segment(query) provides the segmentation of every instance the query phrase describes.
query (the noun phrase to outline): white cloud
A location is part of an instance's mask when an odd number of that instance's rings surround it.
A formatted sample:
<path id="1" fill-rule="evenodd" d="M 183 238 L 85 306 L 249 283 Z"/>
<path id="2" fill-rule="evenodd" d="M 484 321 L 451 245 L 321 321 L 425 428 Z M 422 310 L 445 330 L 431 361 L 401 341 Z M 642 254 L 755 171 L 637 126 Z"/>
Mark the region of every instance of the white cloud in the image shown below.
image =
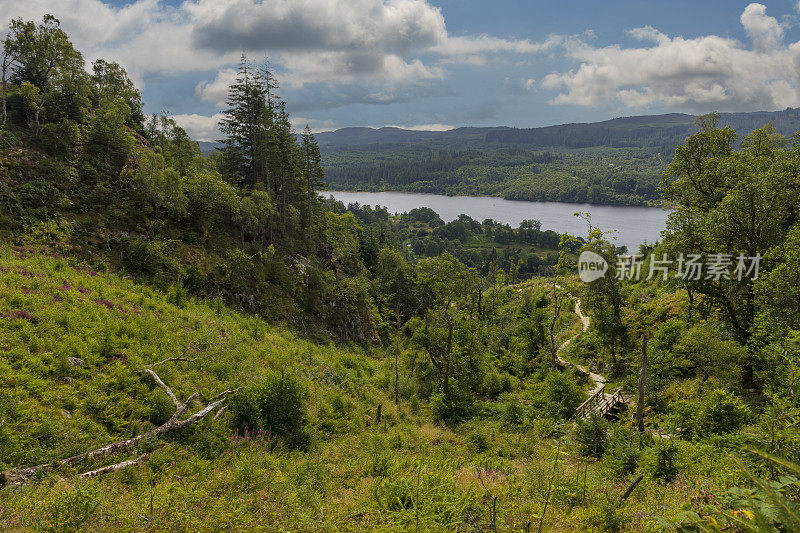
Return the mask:
<path id="1" fill-rule="evenodd" d="M 290 120 L 292 126 L 297 132 L 301 132 L 307 125 L 311 129 L 312 133 L 318 133 L 324 131 L 331 131 L 338 128 L 336 121 L 330 120 L 320 120 L 311 118 L 297 117 L 291 117 Z"/>
<path id="2" fill-rule="evenodd" d="M 746 32 L 753 42 L 755 49 L 761 52 L 767 52 L 778 48 L 783 39 L 783 29 L 776 19 L 766 15 L 766 5 L 755 3 L 750 3 L 745 9 L 740 18 L 740 21 Z"/>
<path id="3" fill-rule="evenodd" d="M 401 86 L 428 84 L 444 78 L 446 73 L 437 63 L 467 62 L 483 63 L 490 54 L 530 54 L 551 47 L 552 43 L 537 44 L 526 40 L 509 40 L 486 35 L 449 37 L 441 10 L 424 0 L 189 0 L 173 7 L 160 0 L 135 0 L 122 7 L 114 7 L 99 0 L 3 0 L 0 4 L 0 25 L 15 17 L 38 21 L 44 13 L 53 13 L 89 61 L 99 57 L 119 61 L 139 85 L 150 75 L 175 74 L 219 69 L 216 78 L 199 84 L 195 93 L 204 101 L 221 102 L 239 53 L 245 49 L 255 60 L 267 53 L 282 74 L 282 82 L 295 88 L 311 82 L 347 83 L 355 80 L 386 84 L 391 92 Z"/>
<path id="4" fill-rule="evenodd" d="M 750 4 L 743 12 L 741 21 L 753 45 L 748 48 L 737 40 L 710 35 L 689 39 L 678 36 L 669 37 L 651 27 L 637 28 L 629 32 L 633 36 L 653 43 L 653 47 L 623 48 L 618 45 L 597 48 L 577 39 L 564 45 L 567 55 L 581 63 L 576 69 L 548 74 L 542 81 L 541 86 L 559 92 L 550 103 L 592 106 L 618 102 L 630 107 L 641 108 L 658 105 L 679 109 L 702 111 L 716 110 L 775 109 L 800 106 L 800 42 L 783 45 L 783 32 L 777 20 L 767 15 L 763 4 Z"/>
<path id="5" fill-rule="evenodd" d="M 461 62 L 481 65 L 485 64 L 491 59 L 499 55 L 518 54 L 532 54 L 552 50 L 564 42 L 565 36 L 552 35 L 542 42 L 532 42 L 528 39 L 518 40 L 512 40 L 494 37 L 484 34 L 476 36 L 448 36 L 430 50 L 444 57 L 445 62 Z"/>
<path id="6" fill-rule="evenodd" d="M 195 140 L 202 141 L 214 141 L 223 137 L 219 131 L 219 122 L 224 116 L 220 113 L 211 116 L 207 116 L 196 114 L 186 114 L 174 115 L 173 117 L 177 124 L 186 130 L 190 137 Z"/>
<path id="7" fill-rule="evenodd" d="M 139 85 L 147 74 L 170 74 L 191 72 L 217 68 L 235 61 L 237 54 L 196 49 L 190 45 L 193 25 L 183 8 L 172 8 L 157 0 L 139 0 L 119 8 L 112 7 L 98 0 L 3 0 L 0 4 L 0 24 L 4 27 L 13 18 L 21 17 L 27 20 L 40 20 L 46 12 L 55 15 L 78 49 L 82 51 L 88 61 L 100 58 L 117 61 L 125 67 Z"/>
<path id="8" fill-rule="evenodd" d="M 200 82 L 195 89 L 195 95 L 205 102 L 214 102 L 221 105 L 227 97 L 228 89 L 235 79 L 237 73 L 236 69 L 230 68 L 226 68 L 218 71 L 214 80 L 210 82 Z"/>

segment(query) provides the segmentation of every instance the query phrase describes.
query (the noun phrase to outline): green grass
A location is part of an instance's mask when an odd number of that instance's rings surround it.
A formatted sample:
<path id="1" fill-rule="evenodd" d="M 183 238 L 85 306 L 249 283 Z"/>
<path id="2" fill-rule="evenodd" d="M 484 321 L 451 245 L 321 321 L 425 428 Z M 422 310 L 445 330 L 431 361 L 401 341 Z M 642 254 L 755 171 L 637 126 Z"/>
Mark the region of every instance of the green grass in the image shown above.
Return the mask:
<path id="1" fill-rule="evenodd" d="M 544 420 L 525 403 L 525 392 L 537 383 L 522 383 L 518 391 L 495 402 L 479 402 L 479 417 L 454 428 L 434 424 L 424 403 L 413 398 L 395 407 L 391 399 L 391 358 L 381 351 L 353 346 L 315 345 L 278 326 L 230 311 L 218 302 L 198 301 L 161 293 L 124 279 L 29 250 L 2 248 L 0 252 L 0 445 L 0 469 L 50 461 L 141 432 L 171 413 L 171 402 L 139 372 L 158 360 L 183 355 L 196 361 L 164 363 L 157 372 L 182 400 L 197 391 L 206 399 L 272 371 L 292 372 L 304 382 L 312 443 L 307 452 L 278 449 L 269 439 L 234 439 L 225 415 L 114 456 L 46 472 L 20 491 L 0 490 L 0 529 L 11 531 L 220 531 L 468 531 L 470 519 L 487 528 L 491 501 L 476 472 L 496 498 L 498 531 L 536 531 L 547 494 L 551 493 L 543 531 L 592 531 L 620 523 L 629 531 L 655 531 L 658 516 L 674 516 L 689 499 L 733 482 L 724 453 L 681 442 L 678 457 L 682 474 L 667 484 L 649 475 L 623 506 L 614 504 L 628 483 L 609 470 L 609 463 L 581 458 L 567 423 Z M 78 473 L 134 456 L 150 451 L 147 461 L 115 473 L 81 482 Z M 501 413 L 515 397 L 523 400 L 521 425 L 505 426 Z M 574 315 L 566 315 L 562 337 L 577 327 Z M 384 417 L 378 426 L 371 422 L 378 404 L 382 404 Z M 555 483 L 548 490 L 558 446 Z"/>

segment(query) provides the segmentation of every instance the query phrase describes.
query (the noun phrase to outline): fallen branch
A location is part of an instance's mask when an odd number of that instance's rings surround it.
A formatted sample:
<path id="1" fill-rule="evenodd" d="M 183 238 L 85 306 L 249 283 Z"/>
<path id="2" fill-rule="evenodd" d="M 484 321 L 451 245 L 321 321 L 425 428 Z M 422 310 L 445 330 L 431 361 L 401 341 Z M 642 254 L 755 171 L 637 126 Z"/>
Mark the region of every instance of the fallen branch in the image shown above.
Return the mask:
<path id="1" fill-rule="evenodd" d="M 217 396 L 214 401 L 199 411 L 182 420 L 178 419 L 186 410 L 192 401 L 198 397 L 198 393 L 193 394 L 182 404 L 169 387 L 150 368 L 143 371 L 151 376 L 159 387 L 163 389 L 173 401 L 176 407 L 176 411 L 166 423 L 151 430 L 128 439 L 120 440 L 90 451 L 52 462 L 25 468 L 14 468 L 0 473 L 0 487 L 7 485 L 16 486 L 22 486 L 37 472 L 77 463 L 88 459 L 110 455 L 124 449 L 132 447 L 143 440 L 186 427 L 196 422 L 217 409 L 223 407 L 230 391 L 226 391 Z"/>
<path id="2" fill-rule="evenodd" d="M 639 475 L 631 484 L 625 492 L 620 499 L 620 503 L 624 502 L 631 494 L 633 491 L 643 479 L 643 475 Z"/>
<path id="3" fill-rule="evenodd" d="M 486 492 L 489 496 L 492 502 L 492 509 L 490 525 L 491 531 L 497 533 L 496 518 L 496 511 L 497 497 L 493 495 L 491 491 L 487 487 L 482 477 L 480 468 L 476 467 L 477 475 L 481 484 Z"/>
<path id="4" fill-rule="evenodd" d="M 120 470 L 126 467 L 137 464 L 147 458 L 150 454 L 143 454 L 138 457 L 90 471 L 80 474 L 79 478 L 84 479 Z"/>

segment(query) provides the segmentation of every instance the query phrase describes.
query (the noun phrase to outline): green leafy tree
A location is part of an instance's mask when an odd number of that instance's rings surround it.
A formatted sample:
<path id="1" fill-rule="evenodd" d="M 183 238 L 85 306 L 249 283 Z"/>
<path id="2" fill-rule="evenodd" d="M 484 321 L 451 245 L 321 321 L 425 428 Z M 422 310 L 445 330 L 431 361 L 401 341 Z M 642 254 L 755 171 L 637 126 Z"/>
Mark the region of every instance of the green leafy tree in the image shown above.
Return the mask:
<path id="1" fill-rule="evenodd" d="M 93 63 L 91 80 L 92 84 L 92 97 L 96 106 L 105 107 L 109 105 L 117 98 L 122 99 L 131 111 L 128 125 L 139 131 L 143 130 L 144 122 L 143 106 L 140 92 L 135 86 L 125 70 L 117 62 L 108 62 L 102 59 L 98 59 Z"/>
<path id="2" fill-rule="evenodd" d="M 13 72 L 12 81 L 19 86 L 27 82 L 38 88 L 41 93 L 41 99 L 35 109 L 34 118 L 38 130 L 40 123 L 40 115 L 48 101 L 48 97 L 56 87 L 59 71 L 67 70 L 82 62 L 81 54 L 75 50 L 66 33 L 60 29 L 60 20 L 47 13 L 40 24 L 24 21 L 20 18 L 12 21 L 6 47 L 15 57 L 17 65 Z"/>

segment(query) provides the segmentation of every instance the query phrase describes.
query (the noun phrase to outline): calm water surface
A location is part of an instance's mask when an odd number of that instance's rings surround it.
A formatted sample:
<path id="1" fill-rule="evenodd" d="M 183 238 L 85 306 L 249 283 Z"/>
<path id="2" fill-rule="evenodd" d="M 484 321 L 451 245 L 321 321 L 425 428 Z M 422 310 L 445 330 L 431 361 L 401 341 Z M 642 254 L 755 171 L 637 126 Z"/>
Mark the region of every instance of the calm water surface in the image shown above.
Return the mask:
<path id="1" fill-rule="evenodd" d="M 579 211 L 591 213 L 593 225 L 606 231 L 615 230 L 616 245 L 626 245 L 631 252 L 636 251 L 640 243 L 660 240 L 660 233 L 664 229 L 668 211 L 660 208 L 644 207 L 610 206 L 548 202 L 515 201 L 492 197 L 451 196 L 397 192 L 360 192 L 322 191 L 323 196 L 331 196 L 345 204 L 357 202 L 362 205 L 386 206 L 390 213 L 402 213 L 418 207 L 426 206 L 436 211 L 445 222 L 456 219 L 459 214 L 465 214 L 481 222 L 488 218 L 517 227 L 524 219 L 535 219 L 541 221 L 543 229 L 551 229 L 560 233 L 565 232 L 580 236 L 586 236 L 587 228 L 585 221 L 573 215 Z"/>

